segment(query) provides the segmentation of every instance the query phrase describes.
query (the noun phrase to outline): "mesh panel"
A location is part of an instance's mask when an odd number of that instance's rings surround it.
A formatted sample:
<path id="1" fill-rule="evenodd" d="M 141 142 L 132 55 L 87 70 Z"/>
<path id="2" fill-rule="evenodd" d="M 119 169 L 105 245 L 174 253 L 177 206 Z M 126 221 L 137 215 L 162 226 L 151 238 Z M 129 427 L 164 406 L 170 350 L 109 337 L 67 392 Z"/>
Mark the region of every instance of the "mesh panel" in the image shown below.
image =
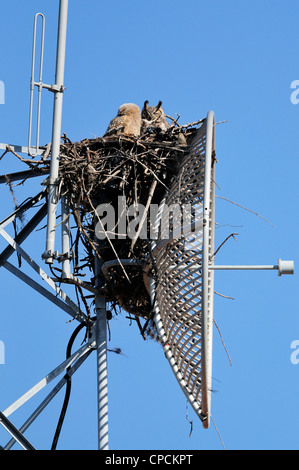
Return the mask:
<path id="1" fill-rule="evenodd" d="M 168 209 L 177 203 L 182 208 L 181 217 L 178 212 L 174 211 L 169 223 L 169 232 L 174 236 L 167 237 L 168 225 L 163 223 L 163 215 L 160 214 L 160 236 L 154 250 L 156 269 L 156 281 L 151 281 L 152 296 L 155 300 L 155 317 L 158 330 L 163 342 L 166 355 L 183 390 L 198 415 L 202 418 L 203 348 L 203 331 L 211 333 L 212 325 L 213 272 L 208 269 L 208 310 L 207 315 L 208 321 L 204 330 L 202 314 L 203 306 L 203 229 L 202 225 L 204 197 L 206 152 L 207 120 L 204 120 L 193 139 L 189 150 L 182 162 L 177 178 L 173 183 L 168 196 L 164 203 Z M 214 224 L 213 189 L 211 189 L 209 227 L 209 255 L 213 254 Z M 205 363 L 205 371 L 210 370 L 210 366 Z M 208 338 L 208 350 L 211 346 Z"/>

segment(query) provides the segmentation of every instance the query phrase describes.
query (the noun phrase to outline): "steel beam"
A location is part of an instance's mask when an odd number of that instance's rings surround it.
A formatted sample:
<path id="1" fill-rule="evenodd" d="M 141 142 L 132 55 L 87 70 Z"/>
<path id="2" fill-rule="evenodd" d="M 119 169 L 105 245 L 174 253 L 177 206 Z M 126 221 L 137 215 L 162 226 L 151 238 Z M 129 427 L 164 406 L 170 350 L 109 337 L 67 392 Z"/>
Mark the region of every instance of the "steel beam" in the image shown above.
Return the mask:
<path id="1" fill-rule="evenodd" d="M 87 321 L 87 316 L 81 312 L 77 305 L 62 291 L 60 287 L 55 284 L 55 283 L 36 262 L 21 248 L 9 234 L 0 227 L 0 233 L 6 240 L 22 257 L 37 273 L 56 293 L 58 295 L 70 306 L 73 312 L 72 316 L 77 320 L 82 322 L 83 321 Z"/>
<path id="2" fill-rule="evenodd" d="M 21 446 L 23 449 L 28 450 L 35 450 L 35 449 L 29 442 L 13 424 L 7 418 L 0 410 L 0 423 L 14 438 Z"/>
<path id="3" fill-rule="evenodd" d="M 20 428 L 19 432 L 24 433 L 51 401 L 66 383 L 68 381 L 65 375 L 52 390 L 36 409 L 32 414 Z M 74 374 L 92 352 L 92 349 L 90 349 L 76 361 L 76 362 L 68 371 L 67 375 L 70 377 Z M 3 450 L 9 450 L 16 443 L 16 439 L 11 439 L 6 445 Z"/>
<path id="4" fill-rule="evenodd" d="M 43 220 L 47 213 L 47 204 L 44 204 L 28 223 L 26 225 L 17 235 L 14 241 L 19 244 L 23 243 L 25 240 L 31 233 L 39 224 Z M 10 245 L 4 249 L 0 256 L 0 266 L 15 252 L 14 248 Z"/>
<path id="5" fill-rule="evenodd" d="M 19 153 L 28 154 L 26 155 L 30 154 L 31 151 L 35 150 L 34 148 L 26 146 L 16 145 L 10 145 L 9 143 L 9 147 L 15 151 L 15 152 Z M 39 148 L 37 151 L 36 155 L 43 155 L 44 151 L 45 153 L 45 148 Z M 6 150 L 8 144 L 4 143 L 0 143 L 0 150 Z"/>
<path id="6" fill-rule="evenodd" d="M 29 286 L 45 297 L 62 310 L 69 314 L 69 315 L 74 316 L 74 313 L 72 308 L 58 297 L 50 292 L 42 286 L 20 270 L 7 261 L 3 265 L 3 267 L 13 274 Z"/>
<path id="7" fill-rule="evenodd" d="M 88 343 L 80 347 L 79 350 L 73 353 L 71 357 L 67 359 L 52 371 L 48 374 L 35 385 L 24 394 L 7 408 L 3 412 L 3 416 L 7 417 L 22 406 L 25 403 L 59 375 L 66 369 L 78 360 L 89 351 L 93 349 L 93 346 L 89 343 Z"/>
<path id="8" fill-rule="evenodd" d="M 25 202 L 20 206 L 12 213 L 0 222 L 0 228 L 4 228 L 10 223 L 14 221 L 16 217 L 20 216 L 26 211 L 42 200 L 45 196 L 45 191 L 43 191 L 39 193 L 39 194 Z"/>

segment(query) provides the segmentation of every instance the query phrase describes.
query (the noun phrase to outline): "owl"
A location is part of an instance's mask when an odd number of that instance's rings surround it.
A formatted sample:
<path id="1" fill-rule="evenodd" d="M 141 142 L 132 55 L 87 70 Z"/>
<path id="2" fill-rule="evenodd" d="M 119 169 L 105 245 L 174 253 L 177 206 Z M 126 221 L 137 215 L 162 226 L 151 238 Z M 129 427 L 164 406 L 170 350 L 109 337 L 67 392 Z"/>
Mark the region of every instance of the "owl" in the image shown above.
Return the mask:
<path id="1" fill-rule="evenodd" d="M 162 107 L 162 103 L 160 100 L 157 105 L 158 106 L 150 107 L 148 105 L 148 101 L 145 101 L 141 114 L 142 121 L 141 126 L 141 133 L 142 135 L 146 132 L 157 135 L 161 132 L 166 132 L 172 126 L 167 122 L 165 113 Z M 186 138 L 182 132 L 177 133 L 176 130 L 173 130 L 177 138 L 177 144 L 183 146 L 187 146 Z"/>
<path id="2" fill-rule="evenodd" d="M 158 102 L 157 106 L 149 107 L 148 105 L 148 101 L 146 100 L 143 107 L 141 114 L 142 121 L 141 128 L 141 135 L 148 129 L 149 130 L 156 129 L 165 132 L 170 126 L 166 119 L 165 113 L 162 107 L 162 101 Z"/>
<path id="3" fill-rule="evenodd" d="M 141 115 L 140 108 L 136 105 L 132 103 L 125 103 L 120 106 L 116 117 L 112 119 L 104 135 L 104 137 L 115 135 L 128 135 L 139 136 L 141 128 Z"/>

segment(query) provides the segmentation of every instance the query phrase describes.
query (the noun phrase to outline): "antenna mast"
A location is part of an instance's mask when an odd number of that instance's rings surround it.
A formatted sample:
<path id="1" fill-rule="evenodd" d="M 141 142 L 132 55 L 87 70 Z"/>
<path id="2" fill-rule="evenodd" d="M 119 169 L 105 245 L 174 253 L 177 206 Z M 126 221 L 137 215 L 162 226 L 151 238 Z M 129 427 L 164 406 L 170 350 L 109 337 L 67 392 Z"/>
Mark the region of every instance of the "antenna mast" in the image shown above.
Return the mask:
<path id="1" fill-rule="evenodd" d="M 88 320 L 62 290 L 56 286 L 52 279 L 24 252 L 18 243 L 22 243 L 43 218 L 47 215 L 46 249 L 42 256 L 46 264 L 52 265 L 55 260 L 62 261 L 62 279 L 72 279 L 70 264 L 70 228 L 69 217 L 70 209 L 67 195 L 59 196 L 59 166 L 63 99 L 66 46 L 68 7 L 68 0 L 60 0 L 57 41 L 55 83 L 51 85 L 43 83 L 42 78 L 44 52 L 45 18 L 42 13 L 36 13 L 34 20 L 32 62 L 30 88 L 30 102 L 28 147 L 0 144 L 0 148 L 26 153 L 33 158 L 38 155 L 42 155 L 45 151 L 39 147 L 41 98 L 42 88 L 54 93 L 52 133 L 49 175 L 45 183 L 48 187 L 48 200 L 15 241 L 2 228 L 15 219 L 15 213 L 0 223 L 0 233 L 10 245 L 0 256 L 0 266 L 4 266 L 10 271 L 30 286 L 49 299 L 76 319 L 87 324 Z M 97 353 L 98 393 L 98 450 L 108 450 L 108 402 L 107 379 L 107 344 L 106 301 L 105 296 L 99 294 L 99 276 L 102 271 L 101 264 L 95 254 L 96 274 L 96 288 L 91 290 L 95 296 L 96 318 L 92 328 L 92 334 L 88 344 L 75 353 L 67 360 L 50 373 L 51 380 L 68 367 L 70 377 L 94 349 Z M 0 414 L 0 423 L 13 437 L 4 449 L 10 449 L 16 441 L 25 449 L 34 449 L 22 434 L 66 382 L 64 377 L 61 381 L 58 388 L 54 389 L 18 431 L 8 418 L 11 413 L 39 391 L 50 380 L 41 380 L 22 397 Z M 6 261 L 14 251 L 17 251 L 56 292 L 63 301 L 47 291 L 40 285 Z M 62 236 L 61 243 L 62 255 L 55 250 L 56 213 L 59 199 L 61 199 L 61 213 L 62 217 L 61 228 Z M 34 79 L 35 66 L 37 20 L 41 18 L 41 33 L 39 71 L 38 82 Z M 34 87 L 38 88 L 36 136 L 36 146 L 31 146 Z M 24 205 L 24 211 L 36 204 L 38 198 L 33 198 L 29 203 Z M 21 172 L 11 176 L 15 180 L 22 178 L 25 174 Z M 5 178 L 0 179 L 0 184 L 6 182 Z M 28 177 L 38 176 L 38 172 Z"/>
<path id="2" fill-rule="evenodd" d="M 54 103 L 53 118 L 52 137 L 51 156 L 50 173 L 48 182 L 49 186 L 48 219 L 47 227 L 46 250 L 44 256 L 46 263 L 52 264 L 55 256 L 55 235 L 56 213 L 58 198 L 58 178 L 59 164 L 60 142 L 61 131 L 62 111 L 64 84 L 65 56 L 66 44 L 67 21 L 68 9 L 68 0 L 60 0 L 58 33 L 55 84 L 48 89 L 54 92 Z"/>

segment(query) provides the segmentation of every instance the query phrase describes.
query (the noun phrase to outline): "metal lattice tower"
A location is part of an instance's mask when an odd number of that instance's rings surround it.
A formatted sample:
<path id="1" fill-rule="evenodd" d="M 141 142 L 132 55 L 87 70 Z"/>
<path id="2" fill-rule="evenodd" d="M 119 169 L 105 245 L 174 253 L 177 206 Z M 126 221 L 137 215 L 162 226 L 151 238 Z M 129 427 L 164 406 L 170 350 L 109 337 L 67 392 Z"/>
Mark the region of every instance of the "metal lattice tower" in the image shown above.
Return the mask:
<path id="1" fill-rule="evenodd" d="M 275 266 L 218 266 L 214 264 L 215 187 L 215 124 L 214 113 L 210 111 L 198 129 L 190 148 L 183 159 L 177 176 L 161 207 L 177 204 L 181 206 L 191 204 L 195 212 L 181 224 L 174 217 L 170 235 L 164 233 L 163 211 L 159 212 L 156 222 L 160 235 L 152 244 L 152 256 L 144 268 L 144 281 L 151 296 L 156 325 L 168 360 L 178 382 L 205 428 L 209 427 L 211 403 L 212 351 L 213 325 L 213 295 L 214 271 L 220 269 L 275 269 L 280 274 L 293 274 L 293 261 L 279 261 Z M 46 267 L 51 266 L 55 259 L 61 262 L 63 279 L 71 281 L 92 294 L 95 301 L 96 317 L 91 323 L 88 341 L 7 408 L 0 412 L 0 424 L 11 434 L 11 439 L 3 449 L 10 449 L 17 441 L 24 449 L 31 450 L 35 447 L 25 438 L 24 433 L 57 394 L 68 382 L 65 374 L 21 427 L 17 429 L 9 418 L 12 414 L 32 397 L 66 370 L 69 377 L 73 375 L 94 350 L 97 355 L 98 399 L 98 449 L 108 450 L 107 328 L 106 300 L 97 284 L 93 286 L 75 277 L 71 270 L 69 208 L 67 194 L 58 201 L 60 139 L 64 84 L 65 51 L 68 9 L 68 0 L 60 0 L 55 85 L 47 85 L 42 81 L 44 32 L 45 18 L 40 12 L 35 16 L 31 79 L 30 117 L 28 146 L 10 146 L 13 150 L 30 156 L 43 155 L 48 151 L 39 147 L 39 129 L 42 89 L 48 89 L 54 95 L 50 174 L 47 180 L 48 200 L 43 191 L 25 202 L 0 222 L 0 235 L 7 243 L 7 248 L 0 253 L 0 266 L 6 269 L 61 309 L 82 325 L 89 323 L 87 317 L 61 287 L 46 271 Z M 41 221 L 47 218 L 47 233 L 45 250 L 42 256 L 46 265 L 45 269 L 35 262 L 21 246 Z M 10 237 L 5 228 L 27 210 L 38 207 L 36 213 L 16 237 Z M 17 253 L 40 277 L 47 288 L 33 280 L 18 267 L 11 264 L 8 260 L 13 253 Z M 35 69 L 36 26 L 39 19 L 42 23 L 40 68 L 38 80 L 34 81 Z M 31 143 L 33 110 L 32 101 L 35 87 L 38 91 L 37 139 L 34 147 Z M 59 203 L 61 207 L 62 220 L 61 224 L 62 238 L 60 256 L 56 248 L 56 212 Z M 31 170 L 9 174 L 10 181 L 16 181 L 41 175 Z M 96 258 L 96 273 L 106 273 L 118 260 L 112 260 L 102 266 Z M 154 266 L 157 274 L 156 278 L 152 277 L 151 270 Z M 139 261 L 121 260 L 124 265 Z M 2 174 L 0 183 L 6 183 L 6 178 Z M 0 149 L 6 149 L 6 144 L 0 144 Z"/>

